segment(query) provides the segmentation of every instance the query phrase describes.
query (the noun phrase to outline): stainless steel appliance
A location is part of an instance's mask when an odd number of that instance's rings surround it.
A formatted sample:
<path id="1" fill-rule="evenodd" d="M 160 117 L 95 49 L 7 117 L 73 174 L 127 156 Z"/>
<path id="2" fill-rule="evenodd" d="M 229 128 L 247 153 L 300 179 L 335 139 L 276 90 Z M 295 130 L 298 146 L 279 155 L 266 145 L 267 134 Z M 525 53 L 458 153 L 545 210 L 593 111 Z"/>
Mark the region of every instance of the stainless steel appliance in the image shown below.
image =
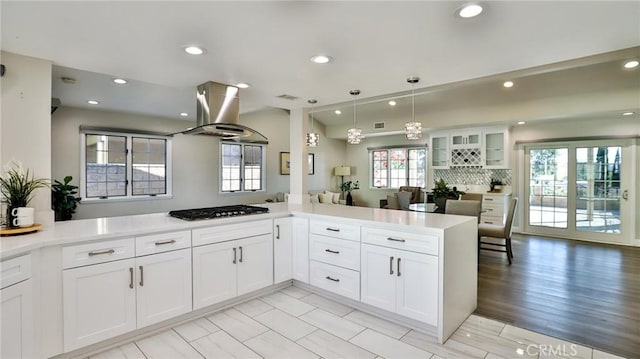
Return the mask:
<path id="1" fill-rule="evenodd" d="M 269 209 L 264 207 L 244 205 L 232 205 L 228 206 L 223 206 L 203 208 L 182 210 L 170 211 L 169 215 L 176 218 L 192 221 L 193 220 L 210 219 L 237 216 L 256 214 L 268 213 Z"/>

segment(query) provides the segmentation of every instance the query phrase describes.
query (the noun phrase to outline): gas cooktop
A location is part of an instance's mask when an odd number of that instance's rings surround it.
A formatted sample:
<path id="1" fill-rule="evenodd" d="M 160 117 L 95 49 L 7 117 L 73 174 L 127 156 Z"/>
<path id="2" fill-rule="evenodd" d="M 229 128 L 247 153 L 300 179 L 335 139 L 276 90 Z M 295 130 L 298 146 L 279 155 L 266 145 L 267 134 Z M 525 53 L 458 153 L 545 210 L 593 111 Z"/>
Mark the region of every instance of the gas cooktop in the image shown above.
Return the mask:
<path id="1" fill-rule="evenodd" d="M 224 206 L 184 210 L 170 211 L 169 215 L 176 218 L 192 221 L 193 220 L 210 219 L 246 215 L 255 214 L 268 213 L 270 209 L 262 207 L 245 205 L 232 205 L 230 206 Z"/>

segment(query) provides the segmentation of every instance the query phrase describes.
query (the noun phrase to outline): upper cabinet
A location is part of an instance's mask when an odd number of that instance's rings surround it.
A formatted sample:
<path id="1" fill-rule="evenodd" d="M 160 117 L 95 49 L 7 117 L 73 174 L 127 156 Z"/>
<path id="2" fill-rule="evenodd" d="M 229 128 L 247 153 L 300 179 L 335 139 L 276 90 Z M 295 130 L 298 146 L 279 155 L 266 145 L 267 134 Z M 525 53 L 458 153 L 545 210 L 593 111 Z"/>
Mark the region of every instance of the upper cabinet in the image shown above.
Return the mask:
<path id="1" fill-rule="evenodd" d="M 461 130 L 454 130 L 447 132 L 438 132 L 431 134 L 430 138 L 431 152 L 431 167 L 434 169 L 443 169 L 459 167 L 480 167 L 488 169 L 501 169 L 508 168 L 508 158 L 507 143 L 508 131 L 507 127 L 490 127 L 488 128 L 476 128 Z"/>

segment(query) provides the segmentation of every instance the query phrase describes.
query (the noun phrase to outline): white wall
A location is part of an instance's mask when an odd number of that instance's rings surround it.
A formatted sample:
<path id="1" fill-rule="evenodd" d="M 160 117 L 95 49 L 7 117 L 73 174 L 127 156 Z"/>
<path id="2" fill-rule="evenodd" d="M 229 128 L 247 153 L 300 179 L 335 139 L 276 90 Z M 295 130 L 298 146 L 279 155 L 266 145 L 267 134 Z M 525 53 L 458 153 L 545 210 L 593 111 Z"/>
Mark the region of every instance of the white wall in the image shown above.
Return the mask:
<path id="1" fill-rule="evenodd" d="M 51 62 L 45 60 L 4 52 L 0 52 L 0 61 L 6 66 L 6 72 L 1 81 L 0 154 L 0 163 L 2 167 L 12 160 L 20 161 L 25 169 L 29 169 L 36 177 L 45 178 L 50 178 L 51 172 L 51 139 L 50 135 L 51 123 L 50 117 L 51 95 Z M 36 208 L 36 221 L 45 224 L 53 222 L 53 213 L 51 209 L 51 199 L 50 190 L 45 188 L 36 191 L 35 195 L 29 205 Z"/>

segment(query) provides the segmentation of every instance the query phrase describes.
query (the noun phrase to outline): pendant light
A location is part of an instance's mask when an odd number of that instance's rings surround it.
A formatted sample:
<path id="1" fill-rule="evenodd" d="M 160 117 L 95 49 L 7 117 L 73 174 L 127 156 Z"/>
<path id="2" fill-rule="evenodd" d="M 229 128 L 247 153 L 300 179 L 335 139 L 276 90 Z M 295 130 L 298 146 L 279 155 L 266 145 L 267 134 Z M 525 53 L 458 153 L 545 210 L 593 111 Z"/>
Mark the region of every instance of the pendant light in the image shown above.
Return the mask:
<path id="1" fill-rule="evenodd" d="M 349 93 L 353 96 L 354 100 L 353 117 L 354 115 L 353 128 L 348 129 L 347 138 L 347 142 L 350 144 L 359 144 L 364 137 L 362 134 L 362 129 L 356 127 L 356 96 L 360 95 L 360 90 L 351 90 Z"/>
<path id="2" fill-rule="evenodd" d="M 313 106 L 318 102 L 314 99 L 311 99 L 307 101 L 309 102 L 307 103 L 311 104 L 311 131 L 306 134 L 306 145 L 309 147 L 317 147 L 319 142 L 319 135 L 314 130 L 314 122 L 313 111 L 314 107 Z"/>
<path id="3" fill-rule="evenodd" d="M 422 138 L 422 126 L 421 122 L 415 121 L 415 97 L 414 90 L 415 84 L 419 82 L 419 77 L 409 77 L 406 81 L 412 85 L 411 95 L 412 101 L 412 121 L 405 123 L 404 130 L 405 134 L 405 138 L 409 140 L 417 140 Z"/>

